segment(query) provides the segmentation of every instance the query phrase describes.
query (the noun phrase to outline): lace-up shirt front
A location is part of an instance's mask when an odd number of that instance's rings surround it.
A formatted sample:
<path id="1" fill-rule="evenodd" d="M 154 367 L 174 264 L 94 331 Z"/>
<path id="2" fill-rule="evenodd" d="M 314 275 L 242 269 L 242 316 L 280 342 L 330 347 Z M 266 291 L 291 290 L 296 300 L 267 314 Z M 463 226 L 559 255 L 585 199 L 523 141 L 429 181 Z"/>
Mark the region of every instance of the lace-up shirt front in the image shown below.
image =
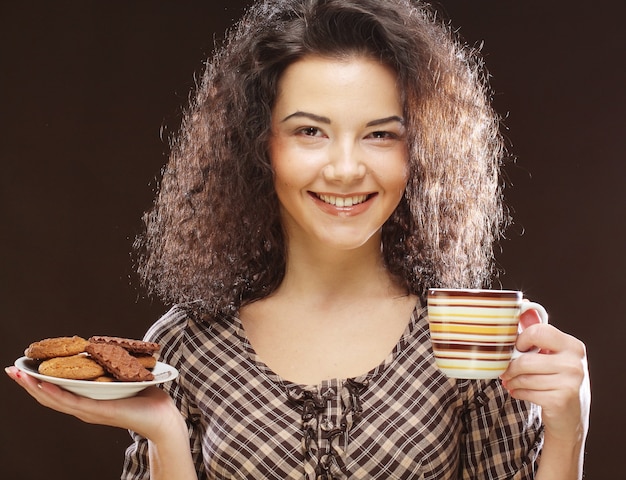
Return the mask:
<path id="1" fill-rule="evenodd" d="M 337 480 L 342 479 L 512 479 L 533 479 L 542 443 L 542 430 L 539 408 L 511 398 L 498 381 L 450 380 L 435 367 L 430 342 L 425 308 L 418 303 L 400 340 L 382 364 L 357 378 L 328 380 L 319 385 L 300 385 L 289 382 L 272 372 L 256 354 L 246 337 L 241 323 L 236 317 L 210 323 L 199 320 L 187 309 L 173 308 L 148 331 L 145 339 L 162 344 L 161 360 L 180 369 L 179 379 L 164 386 L 188 422 L 191 449 L 199 479 Z M 149 479 L 148 446 L 144 438 L 132 433 L 134 442 L 127 450 L 122 480 Z"/>

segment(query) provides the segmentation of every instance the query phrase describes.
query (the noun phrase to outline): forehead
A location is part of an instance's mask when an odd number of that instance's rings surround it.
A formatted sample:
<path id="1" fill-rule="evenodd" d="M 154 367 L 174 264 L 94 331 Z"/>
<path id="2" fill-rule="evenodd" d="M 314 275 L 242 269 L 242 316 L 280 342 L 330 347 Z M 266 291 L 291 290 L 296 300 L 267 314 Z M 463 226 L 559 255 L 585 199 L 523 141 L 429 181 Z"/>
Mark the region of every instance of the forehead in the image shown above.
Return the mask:
<path id="1" fill-rule="evenodd" d="M 400 114 L 402 110 L 401 96 L 396 73 L 391 67 L 369 58 L 361 56 L 352 56 L 344 58 L 332 58 L 317 56 L 307 56 L 288 66 L 279 79 L 276 101 L 274 107 L 275 111 L 299 109 L 307 110 L 349 108 L 354 113 L 359 112 L 388 110 L 395 114 Z"/>

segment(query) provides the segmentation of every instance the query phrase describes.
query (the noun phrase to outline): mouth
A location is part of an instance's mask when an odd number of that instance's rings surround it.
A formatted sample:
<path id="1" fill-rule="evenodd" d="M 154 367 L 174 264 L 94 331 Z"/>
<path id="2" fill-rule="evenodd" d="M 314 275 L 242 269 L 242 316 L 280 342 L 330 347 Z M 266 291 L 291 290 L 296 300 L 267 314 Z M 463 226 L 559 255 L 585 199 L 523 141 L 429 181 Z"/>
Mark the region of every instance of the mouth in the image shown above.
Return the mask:
<path id="1" fill-rule="evenodd" d="M 350 207 L 363 203 L 375 195 L 372 194 L 365 194 L 349 196 L 338 196 L 334 195 L 322 194 L 313 193 L 314 196 L 320 200 L 325 203 L 339 208 Z"/>

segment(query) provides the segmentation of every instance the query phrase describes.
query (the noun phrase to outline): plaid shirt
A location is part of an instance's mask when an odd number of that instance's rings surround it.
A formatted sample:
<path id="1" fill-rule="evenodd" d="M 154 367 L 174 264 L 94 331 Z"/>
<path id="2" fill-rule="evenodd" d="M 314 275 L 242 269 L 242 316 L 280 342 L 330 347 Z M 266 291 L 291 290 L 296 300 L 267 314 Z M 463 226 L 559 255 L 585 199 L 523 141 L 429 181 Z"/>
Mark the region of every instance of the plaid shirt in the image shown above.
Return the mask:
<path id="1" fill-rule="evenodd" d="M 191 449 L 199 479 L 266 479 L 270 480 L 303 479 L 489 479 L 533 479 L 542 443 L 542 431 L 539 407 L 511 399 L 498 381 L 449 380 L 434 365 L 425 308 L 418 304 L 401 339 L 382 364 L 362 376 L 344 380 L 331 380 L 315 386 L 296 385 L 283 379 L 270 370 L 254 352 L 237 318 L 210 323 L 201 321 L 180 308 L 173 308 L 148 331 L 145 339 L 162 344 L 161 360 L 180 369 L 179 379 L 163 386 L 172 397 L 187 420 Z M 122 480 L 149 479 L 147 440 L 131 432 L 135 442 L 128 448 Z"/>

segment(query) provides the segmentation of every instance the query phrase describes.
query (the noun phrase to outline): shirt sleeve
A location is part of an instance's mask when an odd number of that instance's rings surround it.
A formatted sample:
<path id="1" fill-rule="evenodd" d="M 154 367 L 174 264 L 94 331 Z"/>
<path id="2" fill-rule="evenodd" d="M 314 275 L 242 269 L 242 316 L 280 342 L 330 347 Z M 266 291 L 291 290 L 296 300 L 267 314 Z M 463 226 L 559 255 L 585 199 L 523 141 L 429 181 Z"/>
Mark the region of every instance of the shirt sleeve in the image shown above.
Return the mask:
<path id="1" fill-rule="evenodd" d="M 175 380 L 158 386 L 171 396 L 186 421 L 190 440 L 190 448 L 199 480 L 206 480 L 206 476 L 202 454 L 202 437 L 200 423 L 200 416 L 196 407 L 191 403 L 184 387 L 183 362 L 186 357 L 185 353 L 186 345 L 185 341 L 187 324 L 189 320 L 187 314 L 180 309 L 174 307 L 153 325 L 145 335 L 144 340 L 158 343 L 162 346 L 159 357 L 160 361 L 168 364 L 178 369 L 181 375 Z M 149 480 L 150 474 L 147 439 L 134 432 L 129 431 L 133 442 L 126 450 L 125 459 L 121 480 Z"/>
<path id="2" fill-rule="evenodd" d="M 498 379 L 488 382 L 466 382 L 467 401 L 463 424 L 463 436 L 461 458 L 461 479 L 466 480 L 478 478 L 488 480 L 527 480 L 534 479 L 543 442 L 543 431 L 540 406 L 513 399 L 502 386 Z"/>

